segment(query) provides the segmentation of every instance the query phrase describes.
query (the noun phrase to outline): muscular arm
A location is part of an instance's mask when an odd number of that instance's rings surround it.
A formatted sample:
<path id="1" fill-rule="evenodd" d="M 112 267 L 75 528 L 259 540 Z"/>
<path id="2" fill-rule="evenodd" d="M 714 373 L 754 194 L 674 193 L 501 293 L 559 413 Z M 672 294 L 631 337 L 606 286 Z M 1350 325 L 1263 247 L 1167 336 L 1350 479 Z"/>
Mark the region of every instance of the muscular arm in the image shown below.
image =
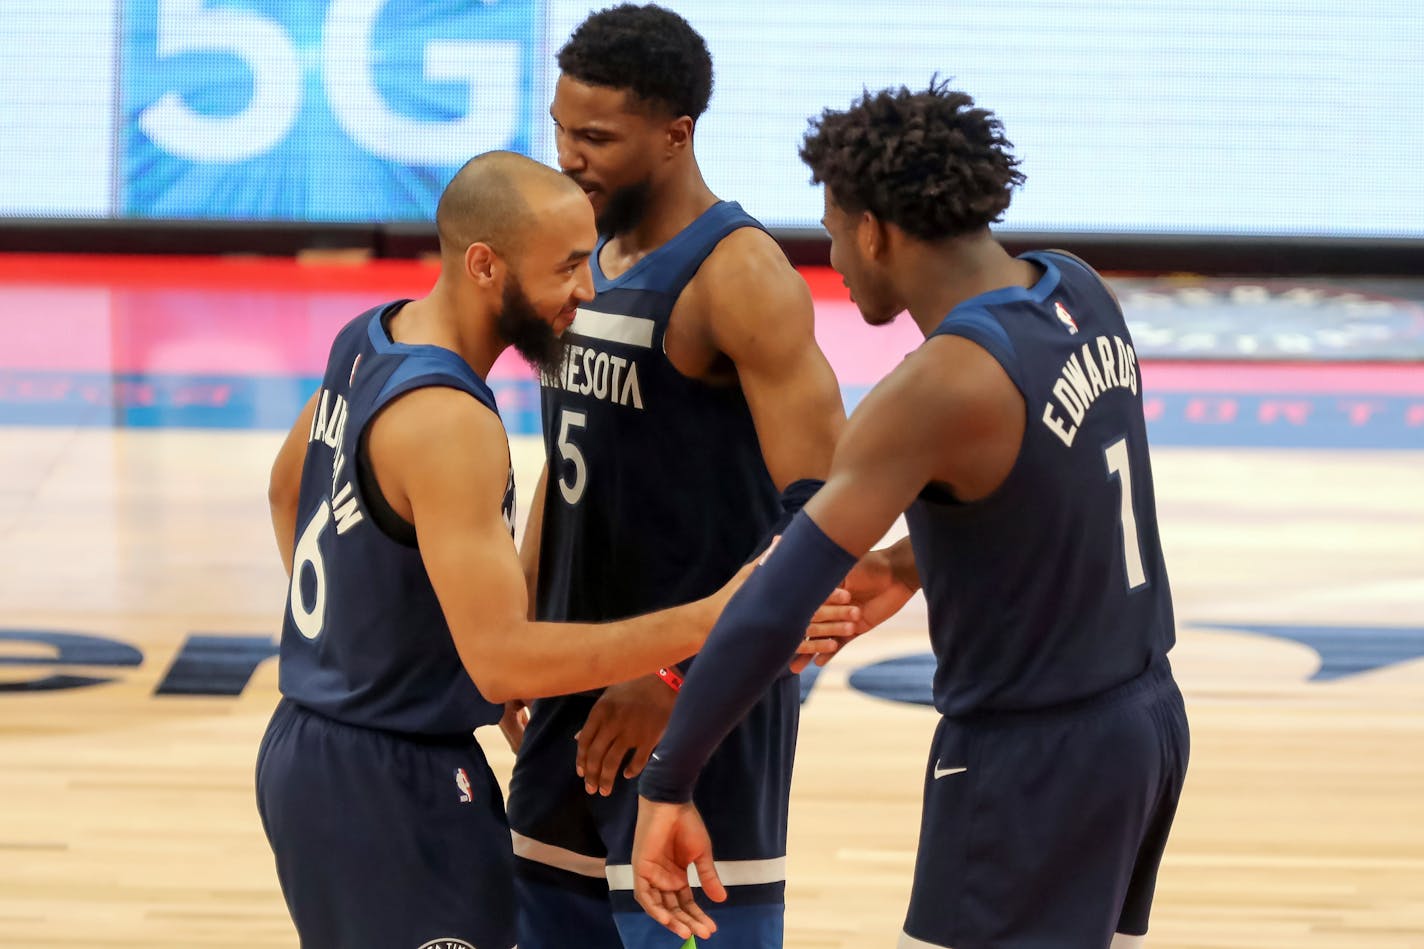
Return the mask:
<path id="1" fill-rule="evenodd" d="M 293 565 L 300 486 L 309 434 L 319 392 L 309 399 L 280 447 L 270 474 L 268 495 L 273 527 L 280 555 L 290 578 Z"/>
<path id="2" fill-rule="evenodd" d="M 377 480 L 392 509 L 415 525 L 422 557 L 463 662 L 484 697 L 493 702 L 573 692 L 607 685 L 650 672 L 695 653 L 726 597 L 723 593 L 670 610 L 608 624 L 559 624 L 531 622 L 525 574 L 500 508 L 509 471 L 505 433 L 496 415 L 464 392 L 434 386 L 409 393 L 392 402 L 370 426 L 367 445 Z"/>
<path id="3" fill-rule="evenodd" d="M 706 262 L 693 284 L 705 314 L 707 335 L 712 345 L 732 360 L 752 414 L 766 466 L 779 490 L 800 479 L 824 479 L 846 417 L 837 380 L 815 338 L 812 297 L 805 282 L 788 263 L 779 246 L 765 232 L 745 228 L 728 236 Z"/>

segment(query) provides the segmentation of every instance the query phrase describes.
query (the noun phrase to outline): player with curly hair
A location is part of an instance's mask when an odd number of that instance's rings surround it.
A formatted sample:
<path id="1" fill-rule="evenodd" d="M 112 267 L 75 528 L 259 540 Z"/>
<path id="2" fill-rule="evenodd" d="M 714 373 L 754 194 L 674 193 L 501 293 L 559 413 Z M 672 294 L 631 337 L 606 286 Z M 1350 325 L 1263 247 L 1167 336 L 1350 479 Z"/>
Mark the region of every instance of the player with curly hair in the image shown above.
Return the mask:
<path id="1" fill-rule="evenodd" d="M 886 90 L 814 120 L 800 152 L 823 191 L 832 258 L 868 323 L 883 325 L 907 309 L 927 339 L 864 399 L 847 425 L 828 478 L 724 612 L 688 677 L 655 759 L 644 772 L 634 856 L 635 894 L 648 913 L 680 935 L 704 936 L 716 928 L 688 889 L 687 866 L 695 863 L 704 893 L 716 900 L 723 890 L 692 791 L 708 754 L 790 656 L 821 602 L 842 583 L 861 603 L 865 628 L 881 623 L 923 587 L 937 666 L 932 690 L 941 719 L 925 765 L 923 815 L 913 888 L 900 947 L 1096 949 L 1142 946 L 1160 862 L 1188 766 L 1189 734 L 1183 703 L 1166 657 L 1175 639 L 1171 598 L 1159 540 L 1137 358 L 1120 306 L 1090 266 L 1061 250 L 1010 256 L 990 232 L 1023 179 L 998 120 L 964 94 L 935 81 L 925 91 Z M 903 512 L 911 534 L 890 549 L 869 550 Z"/>
<path id="2" fill-rule="evenodd" d="M 590 197 L 601 236 L 591 262 L 596 293 L 569 326 L 570 359 L 541 380 L 547 469 L 532 506 L 522 551 L 538 620 L 614 620 L 685 602 L 718 588 L 759 550 L 824 479 L 844 417 L 838 384 L 814 337 L 810 290 L 760 224 L 734 202 L 719 200 L 702 178 L 693 141 L 713 88 L 712 61 L 704 40 L 682 17 L 659 6 L 622 4 L 590 15 L 557 54 L 561 71 L 551 108 L 560 167 Z M 537 701 L 518 752 L 510 793 L 523 949 L 675 949 L 682 944 L 641 912 L 632 896 L 631 846 L 638 800 L 633 782 L 663 732 L 683 670 L 672 669 L 603 690 Z M 774 949 L 782 944 L 787 813 L 800 698 L 799 679 L 785 663 L 709 764 L 701 793 L 732 893 L 715 946 Z"/>

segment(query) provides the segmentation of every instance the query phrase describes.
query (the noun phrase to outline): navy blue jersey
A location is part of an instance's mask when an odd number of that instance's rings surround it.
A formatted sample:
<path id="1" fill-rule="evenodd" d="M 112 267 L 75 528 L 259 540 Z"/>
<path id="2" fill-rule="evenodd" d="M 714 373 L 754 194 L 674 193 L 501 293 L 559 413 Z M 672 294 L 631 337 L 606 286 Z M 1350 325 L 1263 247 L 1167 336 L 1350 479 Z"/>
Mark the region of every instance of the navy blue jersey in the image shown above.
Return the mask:
<path id="1" fill-rule="evenodd" d="M 385 504 L 359 476 L 358 451 L 363 449 L 367 427 L 383 407 L 400 396 L 420 387 L 441 386 L 464 391 L 497 413 L 492 391 L 461 357 L 441 347 L 392 343 L 384 323 L 405 301 L 370 310 L 346 326 L 334 342 L 318 398 L 302 474 L 293 575 L 280 645 L 279 682 L 282 693 L 298 704 L 348 724 L 412 734 L 455 735 L 500 720 L 502 708 L 483 699 L 464 668 L 414 539 L 397 540 L 375 523 L 371 503 Z M 513 472 L 503 501 L 506 521 L 513 525 Z"/>
<path id="2" fill-rule="evenodd" d="M 1096 273 L 1075 258 L 1051 251 L 1023 255 L 1046 269 L 1036 286 L 1002 288 L 961 303 L 931 335 L 960 335 L 980 345 L 998 360 L 1026 400 L 1026 426 L 1019 456 L 1003 484 L 986 500 L 962 504 L 931 485 L 905 514 L 928 605 L 932 643 L 937 660 L 934 688 L 935 705 L 942 714 L 1042 708 L 1100 693 L 1142 673 L 1175 642 L 1170 593 L 1159 542 L 1137 357 L 1120 308 Z"/>
<path id="3" fill-rule="evenodd" d="M 739 386 L 713 386 L 684 376 L 668 361 L 663 342 L 671 313 L 682 290 L 720 240 L 738 228 L 761 226 L 735 203 L 720 202 L 616 279 L 605 278 L 597 261 L 607 239 L 600 241 L 592 262 L 596 298 L 580 309 L 568 332 L 572 345 L 561 373 L 542 379 L 542 421 L 549 468 L 537 589 L 537 617 L 551 621 L 607 621 L 692 601 L 716 591 L 751 555 L 779 514 L 778 493 L 767 471 L 748 406 Z"/>

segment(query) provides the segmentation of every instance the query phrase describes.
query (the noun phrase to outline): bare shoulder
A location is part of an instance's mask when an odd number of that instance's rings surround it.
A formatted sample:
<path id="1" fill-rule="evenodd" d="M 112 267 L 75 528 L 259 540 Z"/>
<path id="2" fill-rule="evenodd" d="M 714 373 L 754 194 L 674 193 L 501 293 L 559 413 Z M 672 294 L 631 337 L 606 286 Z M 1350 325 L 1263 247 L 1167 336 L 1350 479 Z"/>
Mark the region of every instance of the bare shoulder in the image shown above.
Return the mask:
<path id="1" fill-rule="evenodd" d="M 507 438 L 499 416 L 471 394 L 451 387 L 426 386 L 400 396 L 384 407 L 370 425 L 367 435 L 373 460 L 379 459 L 403 467 L 424 463 L 431 459 L 471 455 L 481 458 L 503 459 Z"/>
<path id="2" fill-rule="evenodd" d="M 767 233 L 755 227 L 745 227 L 731 233 L 714 248 L 684 292 L 705 319 L 707 328 L 715 338 L 750 331 L 760 334 L 772 328 L 798 336 L 812 333 L 813 306 L 809 288 L 802 277 L 790 263 L 779 244 Z M 774 322 L 765 318 L 770 314 L 776 315 Z"/>
<path id="3" fill-rule="evenodd" d="M 931 422 L 933 429 L 966 434 L 1000 424 L 1006 414 L 1022 414 L 1023 399 L 1017 387 L 1000 363 L 985 349 L 969 339 L 953 335 L 938 335 L 928 339 L 909 355 L 886 378 L 887 383 L 893 382 L 893 391 L 901 414 L 910 413 L 920 420 Z"/>
<path id="4" fill-rule="evenodd" d="M 729 233 L 710 253 L 699 272 L 699 276 L 708 275 L 719 281 L 734 279 L 774 283 L 801 280 L 781 247 L 770 234 L 759 228 L 748 226 Z"/>

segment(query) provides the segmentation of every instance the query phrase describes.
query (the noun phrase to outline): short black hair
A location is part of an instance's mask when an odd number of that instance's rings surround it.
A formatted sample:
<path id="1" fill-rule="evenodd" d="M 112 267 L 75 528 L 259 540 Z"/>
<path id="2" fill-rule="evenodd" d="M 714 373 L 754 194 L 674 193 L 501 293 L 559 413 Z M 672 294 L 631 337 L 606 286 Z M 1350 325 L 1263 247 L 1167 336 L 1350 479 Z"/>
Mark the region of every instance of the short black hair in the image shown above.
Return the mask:
<path id="1" fill-rule="evenodd" d="M 974 107 L 974 99 L 934 79 L 926 90 L 913 93 L 903 86 L 874 93 L 866 92 L 846 111 L 824 110 L 819 118 L 811 119 L 799 155 L 812 171 L 812 183 L 824 183 L 836 204 L 854 215 L 868 210 L 882 220 L 894 223 L 916 239 L 935 241 L 979 231 L 1000 218 L 1009 206 L 1013 189 L 1025 181 L 999 120 L 988 110 Z"/>
<path id="2" fill-rule="evenodd" d="M 563 74 L 587 84 L 627 90 L 648 106 L 665 110 L 674 117 L 689 116 L 695 121 L 706 111 L 714 84 L 711 57 L 704 40 L 682 16 L 655 4 L 639 5 L 625 3 L 591 14 L 574 32 L 558 53 L 557 62 Z"/>

